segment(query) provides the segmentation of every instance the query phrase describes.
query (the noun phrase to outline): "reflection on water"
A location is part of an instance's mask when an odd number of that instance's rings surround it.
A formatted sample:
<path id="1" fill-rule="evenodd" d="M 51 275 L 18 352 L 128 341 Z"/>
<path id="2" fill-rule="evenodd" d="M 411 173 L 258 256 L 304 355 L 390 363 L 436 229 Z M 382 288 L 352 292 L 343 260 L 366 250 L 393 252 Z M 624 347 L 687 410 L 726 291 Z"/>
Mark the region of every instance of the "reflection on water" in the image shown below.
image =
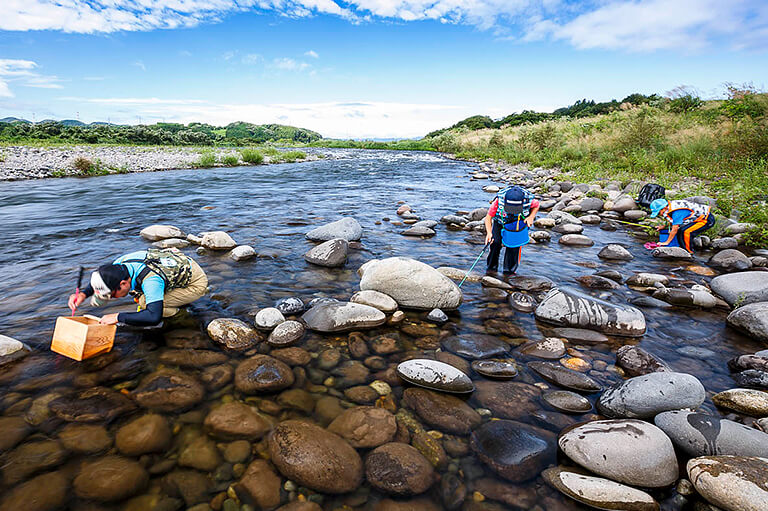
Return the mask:
<path id="1" fill-rule="evenodd" d="M 23 433 L 22 447 L 62 437 L 66 424 L 46 404 L 71 392 L 98 386 L 131 392 L 145 375 L 162 365 L 159 358 L 182 337 L 189 346 L 211 348 L 204 336 L 171 330 L 142 334 L 121 331 L 113 353 L 79 365 L 47 351 L 56 316 L 68 314 L 66 295 L 74 290 L 79 265 L 93 268 L 120 255 L 147 246 L 137 234 L 144 225 L 170 223 L 190 233 L 225 229 L 239 243 L 252 245 L 261 257 L 239 264 L 217 253 L 196 257 L 209 276 L 211 293 L 192 307 L 194 317 L 176 325 L 202 332 L 200 323 L 218 316 L 248 318 L 248 313 L 286 296 L 347 298 L 358 289 L 357 267 L 371 258 L 406 255 L 436 266 L 468 267 L 482 247 L 466 243 L 467 233 L 438 227 L 438 235 L 426 240 L 404 237 L 385 217 L 395 219 L 399 200 L 407 202 L 422 219 L 438 219 L 443 215 L 486 205 L 491 196 L 465 177 L 474 164 L 448 160 L 433 154 L 337 150 L 328 158 L 314 162 L 245 168 L 211 169 L 5 183 L 0 186 L 1 245 L 0 250 L 0 333 L 22 340 L 39 352 L 18 364 L 0 369 L 2 417 L 23 417 L 30 428 Z M 733 386 L 725 362 L 734 355 L 760 350 L 754 342 L 726 328 L 724 311 L 645 309 L 649 332 L 640 339 L 613 338 L 605 345 L 571 346 L 571 353 L 589 362 L 590 375 L 605 386 L 620 379 L 612 369 L 617 347 L 634 342 L 665 360 L 674 370 L 696 374 L 711 394 Z M 584 232 L 596 242 L 591 248 L 570 248 L 554 243 L 525 247 L 520 274 L 547 276 L 558 284 L 576 286 L 575 277 L 614 268 L 627 277 L 638 270 L 662 273 L 684 280 L 700 281 L 704 278 L 674 264 L 653 260 L 628 231 L 607 232 L 587 225 Z M 204 401 L 185 413 L 165 413 L 176 432 L 175 441 L 160 452 L 134 457 L 151 472 L 148 492 L 166 496 L 180 506 L 185 496 L 168 489 L 168 474 L 174 474 L 180 451 L 201 434 L 201 423 L 212 403 L 240 398 L 228 382 L 229 368 L 218 375 L 193 363 L 176 362 L 184 372 L 207 382 Z M 469 282 L 464 285 L 465 301 L 446 326 L 432 330 L 437 336 L 489 332 L 515 346 L 552 335 L 551 327 L 537 323 L 532 314 L 517 312 L 499 294 Z M 297 366 L 294 386 L 309 390 L 310 405 L 303 408 L 272 395 L 247 398 L 275 420 L 310 416 L 327 425 L 314 403 L 325 395 L 335 396 L 351 407 L 349 389 L 326 386 L 338 348 L 342 360 L 349 358 L 348 335 L 326 336 L 311 334 L 301 346 L 314 354 L 325 352 L 304 369 Z M 353 250 L 343 270 L 310 267 L 301 257 L 311 245 L 303 236 L 312 227 L 344 215 L 354 216 L 364 226 L 362 248 Z M 409 311 L 406 323 L 413 327 L 407 332 L 388 327 L 364 333 L 369 341 L 384 332 L 399 337 L 397 349 L 368 362 L 367 382 L 388 377 L 386 369 L 422 350 L 436 348 L 434 338 L 424 334 L 423 315 Z M 455 481 L 458 474 L 471 503 L 473 490 L 501 483 L 468 451 L 465 438 L 442 436 L 450 460 L 438 469 L 444 480 Z M 513 485 L 520 502 L 552 509 L 580 509 L 538 480 Z M 58 467 L 70 478 L 77 474 L 80 462 L 93 456 L 67 448 L 44 464 L 35 461 L 15 482 Z M 198 470 L 206 479 L 206 503 L 242 476 L 242 466 L 219 460 L 213 470 Z M 539 411 L 520 419 L 555 431 L 583 417 L 559 414 L 538 401 Z M 313 496 L 328 509 L 344 503 L 355 509 L 379 500 L 382 496 L 365 485 L 351 498 Z M 627 243 L 636 257 L 628 263 L 605 263 L 596 254 L 608 242 Z M 640 295 L 624 286 L 616 291 L 593 291 L 596 296 L 620 303 Z M 106 426 L 109 446 L 116 430 L 139 413 L 132 412 L 110 422 L 98 418 L 92 423 Z M 457 503 L 455 492 L 448 497 L 437 483 L 428 495 L 439 507 Z M 544 381 L 519 363 L 521 372 L 514 380 L 544 386 Z M 403 390 L 395 379 L 393 400 L 380 405 L 398 409 Z M 254 459 L 266 451 L 262 441 L 244 459 Z M 101 312 L 127 310 L 131 304 L 125 301 Z M 246 357 L 228 353 L 230 368 Z M 282 499 L 297 496 L 289 484 Z M 518 362 L 534 360 L 513 350 Z M 703 408 L 717 413 L 708 398 Z M 471 396 L 470 406 L 481 407 Z"/>

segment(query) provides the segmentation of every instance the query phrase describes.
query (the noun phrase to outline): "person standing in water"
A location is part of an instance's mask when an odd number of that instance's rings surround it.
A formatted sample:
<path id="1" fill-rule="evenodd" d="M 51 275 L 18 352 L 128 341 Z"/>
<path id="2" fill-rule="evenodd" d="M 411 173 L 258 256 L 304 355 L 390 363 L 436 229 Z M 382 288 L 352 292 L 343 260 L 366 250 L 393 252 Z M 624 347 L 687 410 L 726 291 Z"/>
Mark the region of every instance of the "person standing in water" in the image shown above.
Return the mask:
<path id="1" fill-rule="evenodd" d="M 532 193 L 520 186 L 514 185 L 499 191 L 492 203 L 484 220 L 486 231 L 486 244 L 490 244 L 490 249 L 487 261 L 487 273 L 494 273 L 498 271 L 499 256 L 503 245 L 505 249 L 503 268 L 503 275 L 509 275 L 515 273 L 520 265 L 522 246 L 529 242 L 528 230 L 533 224 L 540 205 Z"/>

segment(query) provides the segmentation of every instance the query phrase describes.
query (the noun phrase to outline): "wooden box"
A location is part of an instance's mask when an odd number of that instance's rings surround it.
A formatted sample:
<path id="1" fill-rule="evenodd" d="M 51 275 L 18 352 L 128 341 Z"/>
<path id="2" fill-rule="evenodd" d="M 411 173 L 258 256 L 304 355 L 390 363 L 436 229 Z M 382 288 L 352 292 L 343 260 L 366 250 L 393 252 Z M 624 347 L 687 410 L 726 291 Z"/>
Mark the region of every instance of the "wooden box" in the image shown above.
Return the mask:
<path id="1" fill-rule="evenodd" d="M 73 317 L 58 317 L 56 323 L 51 346 L 51 350 L 67 357 L 80 361 L 110 351 L 113 347 L 116 330 L 116 325 L 100 325 L 97 317 L 89 316 L 77 316 Z"/>

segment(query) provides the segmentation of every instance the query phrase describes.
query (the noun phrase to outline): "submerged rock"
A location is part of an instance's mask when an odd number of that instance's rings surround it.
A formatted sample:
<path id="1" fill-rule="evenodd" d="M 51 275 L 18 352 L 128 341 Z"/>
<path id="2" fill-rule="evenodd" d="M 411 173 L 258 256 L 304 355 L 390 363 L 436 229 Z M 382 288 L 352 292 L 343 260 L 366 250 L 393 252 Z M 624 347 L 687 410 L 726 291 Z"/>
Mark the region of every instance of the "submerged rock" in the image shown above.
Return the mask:
<path id="1" fill-rule="evenodd" d="M 628 336 L 640 336 L 644 334 L 646 329 L 645 317 L 639 309 L 626 305 L 617 305 L 601 300 L 571 289 L 561 289 L 557 288 L 550 291 L 535 310 L 536 319 L 570 327 L 592 328 L 608 334 Z"/>
<path id="2" fill-rule="evenodd" d="M 235 387 L 241 392 L 248 394 L 256 394 L 264 392 L 272 392 L 289 387 L 294 383 L 294 375 L 289 366 L 282 362 L 272 357 L 265 355 L 257 355 L 241 362 L 237 367 L 235 371 Z"/>
<path id="3" fill-rule="evenodd" d="M 659 504 L 646 492 L 606 479 L 585 474 L 562 467 L 553 467 L 543 471 L 542 478 L 548 483 L 559 491 L 577 501 L 594 508 L 608 510 L 655 511 L 659 511 Z"/>
<path id="4" fill-rule="evenodd" d="M 464 393 L 472 392 L 475 386 L 465 373 L 449 364 L 429 359 L 412 359 L 397 365 L 397 376 L 410 383 L 430 389 L 447 392 Z"/>
<path id="5" fill-rule="evenodd" d="M 165 412 L 173 412 L 187 409 L 203 400 L 204 392 L 203 386 L 192 376 L 175 370 L 163 369 L 150 374 L 143 379 L 137 389 L 133 392 L 133 396 L 140 406 L 156 411 Z"/>
<path id="6" fill-rule="evenodd" d="M 557 410 L 566 413 L 581 414 L 586 413 L 592 410 L 592 405 L 587 399 L 580 395 L 570 391 L 565 391 L 557 390 L 545 392 L 542 398 L 545 402 Z"/>
<path id="7" fill-rule="evenodd" d="M 623 369 L 630 376 L 638 376 L 656 372 L 672 371 L 668 365 L 662 360 L 639 347 L 631 345 L 623 345 L 617 351 L 617 360 L 616 364 Z"/>
<path id="8" fill-rule="evenodd" d="M 362 233 L 362 228 L 358 221 L 351 217 L 345 217 L 341 219 L 310 230 L 306 235 L 306 238 L 313 241 L 329 241 L 335 239 L 343 239 L 347 241 L 355 241 L 360 240 Z"/>
<path id="9" fill-rule="evenodd" d="M 525 481 L 537 477 L 541 470 L 556 461 L 556 452 L 555 435 L 551 432 L 518 422 L 509 420 L 494 420 L 484 424 L 472 433 L 470 443 L 472 449 L 480 460 L 505 479 L 515 482 Z"/>
<path id="10" fill-rule="evenodd" d="M 496 416 L 511 419 L 525 418 L 530 414 L 541 409 L 539 402 L 541 391 L 537 386 L 513 381 L 498 381 L 482 380 L 477 382 L 474 397 L 483 407 L 491 410 Z"/>
<path id="11" fill-rule="evenodd" d="M 528 367 L 536 372 L 546 380 L 561 386 L 574 390 L 582 392 L 595 392 L 601 390 L 602 386 L 593 379 L 585 374 L 572 370 L 552 362 L 535 361 L 528 363 Z"/>
<path id="12" fill-rule="evenodd" d="M 207 327 L 207 331 L 212 340 L 218 344 L 228 349 L 235 351 L 244 351 L 250 349 L 262 339 L 258 332 L 250 326 L 238 319 L 232 318 L 218 318 L 210 322 Z"/>
<path id="13" fill-rule="evenodd" d="M 369 483 L 375 488 L 386 493 L 403 496 L 416 495 L 427 491 L 432 485 L 435 479 L 433 467 L 427 459 L 416 449 L 408 444 L 393 442 L 381 446 L 372 451 L 365 459 L 366 477 Z"/>
<path id="14" fill-rule="evenodd" d="M 697 492 L 713 504 L 727 511 L 765 511 L 768 507 L 768 487 L 766 483 L 766 473 L 768 473 L 768 459 L 757 457 L 735 456 L 705 456 L 689 460 L 687 467 L 687 473 Z"/>
<path id="15" fill-rule="evenodd" d="M 336 434 L 343 438 L 356 448 L 374 448 L 392 441 L 397 431 L 397 423 L 394 415 L 389 411 L 382 408 L 377 408 L 369 406 L 356 406 L 340 413 L 328 426 L 328 431 Z"/>
<path id="16" fill-rule="evenodd" d="M 215 408 L 206 416 L 203 424 L 206 431 L 216 438 L 227 440 L 243 439 L 253 441 L 260 439 L 270 431 L 272 425 L 260 415 L 257 409 L 242 402 L 232 401 Z"/>
<path id="17" fill-rule="evenodd" d="M 479 374 L 488 378 L 499 379 L 510 379 L 514 377 L 518 374 L 518 370 L 513 360 L 495 359 L 488 359 L 484 360 L 476 360 L 472 362 L 471 366 L 473 370 Z"/>
<path id="18" fill-rule="evenodd" d="M 468 359 L 482 359 L 503 356 L 509 352 L 509 345 L 496 337 L 482 334 L 470 334 L 466 335 L 450 337 L 442 341 L 442 346 L 449 351 Z"/>
<path id="19" fill-rule="evenodd" d="M 705 389 L 699 380 L 691 374 L 671 372 L 655 372 L 648 374 L 634 377 L 619 383 L 608 389 L 601 395 L 597 403 L 598 409 L 603 415 L 610 417 L 633 418 L 651 418 L 662 412 L 687 408 L 696 409 L 702 404 L 706 396 Z"/>
<path id="20" fill-rule="evenodd" d="M 48 407 L 56 416 L 63 420 L 73 422 L 110 422 L 120 416 L 133 411 L 137 408 L 131 400 L 119 392 L 103 387 L 97 387 L 61 396 L 49 402 Z"/>
<path id="21" fill-rule="evenodd" d="M 529 295 L 519 292 L 514 292 L 509 295 L 508 301 L 511 306 L 516 310 L 522 312 L 529 313 L 534 311 L 537 305 L 536 299 Z"/>
<path id="22" fill-rule="evenodd" d="M 117 456 L 108 456 L 85 464 L 73 482 L 75 493 L 80 498 L 102 502 L 112 502 L 121 500 L 139 493 L 147 485 L 149 478 L 147 473 L 143 467 L 135 461 Z"/>
<path id="23" fill-rule="evenodd" d="M 437 392 L 418 388 L 407 388 L 403 395 L 403 403 L 417 413 L 424 422 L 444 432 L 459 435 L 467 435 L 482 422 L 481 416 L 461 399 L 455 396 L 442 394 Z"/>
<path id="24" fill-rule="evenodd" d="M 9 488 L 0 502 L 0 511 L 52 511 L 64 508 L 68 496 L 70 481 L 63 471 L 58 471 L 40 475 L 13 488 Z"/>
<path id="25" fill-rule="evenodd" d="M 171 429 L 167 421 L 163 416 L 155 414 L 148 414 L 133 420 L 118 430 L 115 439 L 117 449 L 123 454 L 129 456 L 138 456 L 149 453 L 164 451 L 170 444 L 172 437 Z"/>
<path id="26" fill-rule="evenodd" d="M 271 466 L 267 460 L 257 459 L 250 463 L 239 482 L 232 487 L 240 500 L 258 509 L 273 509 L 279 505 L 281 501 L 281 479 Z"/>
<path id="27" fill-rule="evenodd" d="M 309 329 L 321 332 L 336 332 L 366 328 L 371 328 L 383 324 L 386 320 L 385 314 L 380 310 L 370 306 L 357 303 L 340 302 L 317 305 L 302 315 L 302 319 Z"/>
<path id="28" fill-rule="evenodd" d="M 711 455 L 728 455 L 768 457 L 768 434 L 733 421 L 710 415 L 682 410 L 661 413 L 655 417 L 654 423 L 666 433 L 677 447 L 692 457 Z"/>
<path id="29" fill-rule="evenodd" d="M 60 442 L 53 440 L 43 440 L 24 443 L 4 456 L 2 467 L 2 479 L 7 487 L 12 486 L 39 472 L 53 468 L 61 464 L 66 460 L 67 454 Z"/>
<path id="30" fill-rule="evenodd" d="M 327 267 L 338 267 L 342 266 L 346 263 L 348 252 L 348 242 L 344 239 L 332 239 L 314 247 L 304 254 L 305 261 L 312 264 Z"/>

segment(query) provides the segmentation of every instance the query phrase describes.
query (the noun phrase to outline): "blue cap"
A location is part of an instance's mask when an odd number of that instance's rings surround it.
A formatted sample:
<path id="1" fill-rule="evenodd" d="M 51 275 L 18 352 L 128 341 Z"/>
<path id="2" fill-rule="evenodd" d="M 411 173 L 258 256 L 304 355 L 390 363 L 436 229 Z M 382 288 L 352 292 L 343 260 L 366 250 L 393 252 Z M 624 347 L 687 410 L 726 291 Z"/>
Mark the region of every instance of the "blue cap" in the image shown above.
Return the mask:
<path id="1" fill-rule="evenodd" d="M 660 198 L 656 199 L 650 203 L 650 209 L 651 211 L 650 218 L 654 218 L 658 216 L 661 210 L 665 208 L 668 204 L 668 200 Z"/>

